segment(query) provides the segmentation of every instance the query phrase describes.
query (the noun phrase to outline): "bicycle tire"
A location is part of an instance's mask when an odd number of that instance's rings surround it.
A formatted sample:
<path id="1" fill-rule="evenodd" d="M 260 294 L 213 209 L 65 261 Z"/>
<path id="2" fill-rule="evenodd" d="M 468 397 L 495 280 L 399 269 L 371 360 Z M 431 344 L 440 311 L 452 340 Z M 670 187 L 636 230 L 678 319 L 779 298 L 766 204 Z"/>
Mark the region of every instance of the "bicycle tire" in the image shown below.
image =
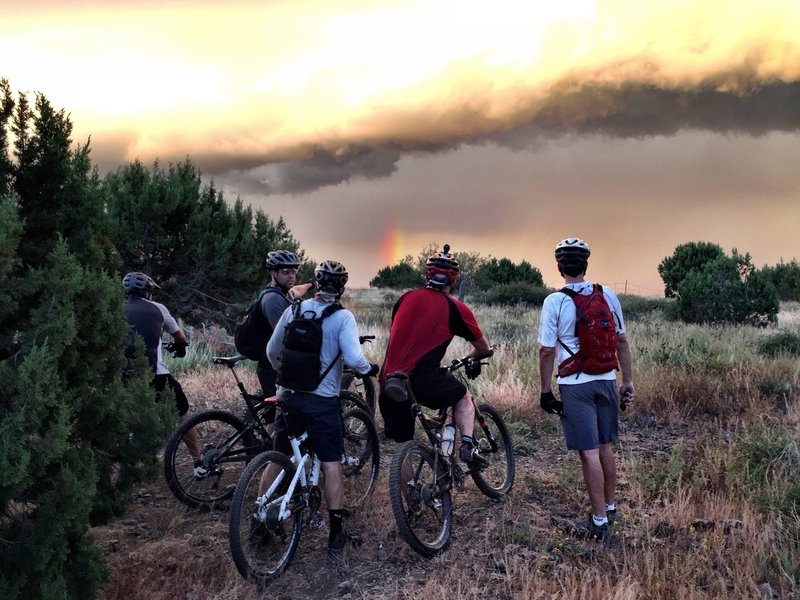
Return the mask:
<path id="1" fill-rule="evenodd" d="M 351 391 L 344 390 L 340 390 L 339 394 L 339 398 L 343 412 L 353 409 L 361 409 L 372 417 L 368 407 L 364 399 L 361 395 Z"/>
<path id="2" fill-rule="evenodd" d="M 364 411 L 360 409 L 350 409 L 343 414 L 345 428 L 344 433 L 344 453 L 343 469 L 345 497 L 345 507 L 354 508 L 360 506 L 373 493 L 379 475 L 380 463 L 380 449 L 377 431 L 372 418 Z"/>
<path id="3" fill-rule="evenodd" d="M 496 444 L 496 451 L 493 447 L 477 416 L 475 420 L 474 437 L 475 445 L 479 448 L 481 456 L 488 460 L 489 466 L 469 471 L 479 490 L 487 496 L 494 499 L 499 499 L 509 493 L 513 485 L 515 474 L 515 459 L 512 440 L 503 419 L 495 409 L 487 404 L 482 404 L 478 407 Z"/>
<path id="4" fill-rule="evenodd" d="M 249 581 L 262 585 L 279 576 L 292 560 L 298 546 L 302 529 L 304 506 L 299 482 L 295 490 L 294 498 L 289 503 L 290 515 L 284 519 L 278 518 L 276 509 L 283 497 L 296 470 L 294 465 L 288 457 L 278 451 L 268 451 L 260 454 L 247 465 L 237 485 L 231 505 L 229 524 L 229 545 L 233 561 L 240 574 Z M 257 500 L 261 496 L 259 489 L 262 474 L 269 466 L 275 466 L 272 481 L 279 476 L 283 477 L 274 494 L 267 501 L 267 506 L 260 518 Z"/>
<path id="5" fill-rule="evenodd" d="M 360 408 L 366 411 L 374 419 L 376 407 L 376 378 L 372 377 L 365 377 L 361 378 L 357 377 L 351 372 L 343 375 L 341 391 L 358 395 L 362 401 Z"/>
<path id="6" fill-rule="evenodd" d="M 431 558 L 444 550 L 448 544 L 453 520 L 451 492 L 447 482 L 443 488 L 440 484 L 446 479 L 443 475 L 444 464 L 431 448 L 416 440 L 412 440 L 395 449 L 389 473 L 389 491 L 392 510 L 401 536 L 414 551 L 427 558 Z"/>
<path id="7" fill-rule="evenodd" d="M 179 425 L 167 442 L 164 453 L 164 475 L 168 486 L 177 499 L 190 507 L 207 509 L 220 508 L 232 497 L 238 480 L 248 460 L 266 448 L 238 416 L 221 410 L 199 412 Z M 194 460 L 182 440 L 188 431 L 196 427 L 203 452 L 203 465 L 208 472 L 204 478 L 199 479 L 194 476 Z"/>

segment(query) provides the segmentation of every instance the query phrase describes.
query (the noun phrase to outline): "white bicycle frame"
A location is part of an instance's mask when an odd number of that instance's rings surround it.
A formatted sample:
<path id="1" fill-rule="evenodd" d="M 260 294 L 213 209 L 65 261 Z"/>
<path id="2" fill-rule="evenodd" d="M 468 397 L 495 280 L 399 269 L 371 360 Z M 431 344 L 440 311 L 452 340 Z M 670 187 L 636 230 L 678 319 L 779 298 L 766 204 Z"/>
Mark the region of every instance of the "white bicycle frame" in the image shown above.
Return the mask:
<path id="1" fill-rule="evenodd" d="M 259 521 L 264 522 L 266 521 L 268 507 L 280 503 L 278 518 L 281 522 L 290 517 L 292 513 L 288 508 L 289 502 L 293 496 L 298 483 L 305 489 L 310 482 L 310 486 L 318 486 L 321 467 L 321 462 L 315 453 L 302 453 L 300 449 L 303 442 L 308 439 L 308 433 L 304 432 L 299 436 L 289 438 L 293 454 L 290 460 L 296 466 L 296 471 L 285 494 L 278 498 L 268 501 L 285 477 L 285 472 L 281 471 L 263 495 L 256 500 L 256 515 Z M 343 455 L 341 461 L 344 466 L 359 466 L 360 458 Z M 306 472 L 305 466 L 311 459 L 311 466 L 310 477 Z"/>
<path id="2" fill-rule="evenodd" d="M 257 509 L 256 514 L 260 522 L 266 521 L 268 507 L 279 503 L 278 519 L 282 521 L 290 517 L 292 513 L 287 507 L 299 482 L 304 489 L 309 482 L 312 486 L 318 485 L 321 463 L 316 454 L 301 452 L 300 448 L 303 442 L 308 439 L 308 433 L 306 432 L 295 438 L 290 437 L 293 454 L 290 461 L 295 465 L 296 470 L 287 490 L 281 497 L 268 501 L 285 477 L 284 470 L 278 475 L 263 495 L 256 500 Z M 311 474 L 307 475 L 305 466 L 311 459 Z"/>

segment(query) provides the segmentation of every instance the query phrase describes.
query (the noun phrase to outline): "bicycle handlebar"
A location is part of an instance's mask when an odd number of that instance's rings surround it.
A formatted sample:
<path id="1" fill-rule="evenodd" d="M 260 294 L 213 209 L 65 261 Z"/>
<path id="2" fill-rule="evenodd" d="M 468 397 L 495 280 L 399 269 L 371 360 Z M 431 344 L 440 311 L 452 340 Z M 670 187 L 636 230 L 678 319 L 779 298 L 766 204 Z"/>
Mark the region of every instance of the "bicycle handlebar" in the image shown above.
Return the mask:
<path id="1" fill-rule="evenodd" d="M 481 365 L 489 365 L 488 361 L 483 363 L 483 360 L 492 357 L 497 346 L 491 346 L 488 353 L 480 356 L 470 357 L 465 357 L 461 359 L 453 359 L 450 365 L 446 368 L 448 372 L 452 372 L 466 366 L 476 360 Z"/>

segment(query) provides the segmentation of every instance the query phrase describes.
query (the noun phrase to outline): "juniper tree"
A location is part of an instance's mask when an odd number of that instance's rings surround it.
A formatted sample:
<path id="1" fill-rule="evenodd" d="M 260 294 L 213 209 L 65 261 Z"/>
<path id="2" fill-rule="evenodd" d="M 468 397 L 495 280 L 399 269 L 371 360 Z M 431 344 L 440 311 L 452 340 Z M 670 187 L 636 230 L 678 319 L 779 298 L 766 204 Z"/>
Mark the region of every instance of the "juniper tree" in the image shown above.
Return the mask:
<path id="1" fill-rule="evenodd" d="M 54 110 L 44 96 L 38 95 L 32 109 L 24 95 L 15 103 L 3 82 L 0 133 L 5 174 L 0 179 L 0 256 L 0 431 L 0 593 L 6 600 L 18 598 L 92 598 L 104 576 L 103 560 L 88 534 L 89 525 L 124 510 L 128 489 L 152 467 L 162 441 L 175 424 L 174 406 L 167 402 L 156 404 L 148 384 L 152 374 L 141 358 L 127 388 L 122 383 L 123 350 L 129 331 L 122 312 L 123 295 L 116 267 L 118 258 L 109 242 L 97 177 L 92 171 L 88 143 L 73 149 L 70 121 L 63 111 Z M 13 132 L 14 148 L 8 148 L 9 128 Z"/>

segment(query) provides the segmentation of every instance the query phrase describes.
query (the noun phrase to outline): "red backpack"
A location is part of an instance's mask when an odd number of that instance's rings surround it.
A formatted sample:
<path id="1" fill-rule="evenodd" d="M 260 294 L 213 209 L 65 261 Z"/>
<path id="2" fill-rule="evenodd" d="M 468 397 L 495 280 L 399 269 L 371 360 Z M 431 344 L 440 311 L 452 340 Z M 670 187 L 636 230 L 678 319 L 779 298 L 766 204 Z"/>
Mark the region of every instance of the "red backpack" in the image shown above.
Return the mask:
<path id="1" fill-rule="evenodd" d="M 578 353 L 574 353 L 559 339 L 559 343 L 571 355 L 558 366 L 558 377 L 564 377 L 581 372 L 588 374 L 603 374 L 617 368 L 616 341 L 616 328 L 612 313 L 604 296 L 602 285 L 594 284 L 591 294 L 584 295 L 564 286 L 560 291 L 572 299 L 576 307 L 576 318 L 575 333 L 579 343 Z"/>

